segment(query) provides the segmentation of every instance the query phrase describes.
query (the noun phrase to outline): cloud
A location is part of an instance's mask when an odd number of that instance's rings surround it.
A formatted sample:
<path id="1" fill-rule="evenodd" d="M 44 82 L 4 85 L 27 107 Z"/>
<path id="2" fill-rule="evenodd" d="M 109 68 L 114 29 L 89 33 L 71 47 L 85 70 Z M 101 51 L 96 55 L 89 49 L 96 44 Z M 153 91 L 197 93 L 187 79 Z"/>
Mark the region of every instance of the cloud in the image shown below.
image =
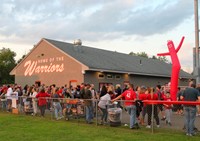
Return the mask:
<path id="1" fill-rule="evenodd" d="M 62 39 L 72 39 L 81 38 L 90 41 L 94 41 L 114 39 L 120 38 L 123 36 L 130 36 L 134 35 L 139 36 L 150 36 L 156 34 L 160 34 L 168 32 L 178 26 L 185 20 L 191 17 L 193 13 L 192 7 L 194 2 L 186 0 L 185 1 L 179 0 L 163 0 L 159 2 L 156 0 L 150 2 L 147 0 L 133 1 L 135 0 L 115 0 L 111 1 L 99 0 L 78 0 L 74 1 L 70 0 L 62 0 L 56 1 L 42 0 L 2 0 L 0 7 L 1 11 L 0 15 L 2 20 L 0 24 L 0 35 L 12 40 L 17 40 L 17 42 L 36 41 L 42 37 Z"/>
<path id="2" fill-rule="evenodd" d="M 181 66 L 181 68 L 182 68 L 188 72 L 192 72 L 193 66 L 193 60 L 192 62 L 193 58 L 193 44 L 190 42 L 184 42 L 181 48 L 178 53 L 179 58 Z"/>

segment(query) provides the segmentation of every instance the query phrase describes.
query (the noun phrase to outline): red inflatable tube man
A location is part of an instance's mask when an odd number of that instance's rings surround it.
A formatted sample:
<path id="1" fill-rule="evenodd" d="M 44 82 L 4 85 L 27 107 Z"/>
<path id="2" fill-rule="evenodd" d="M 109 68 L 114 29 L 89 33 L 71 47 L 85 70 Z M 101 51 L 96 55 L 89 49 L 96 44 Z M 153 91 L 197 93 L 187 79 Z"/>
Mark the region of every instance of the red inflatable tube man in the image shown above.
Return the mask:
<path id="1" fill-rule="evenodd" d="M 184 41 L 184 37 L 182 37 L 181 41 L 178 46 L 177 49 L 175 49 L 174 44 L 172 40 L 169 40 L 167 44 L 169 52 L 167 53 L 160 53 L 156 55 L 161 56 L 163 56 L 170 55 L 172 62 L 172 69 L 171 78 L 170 93 L 171 97 L 173 101 L 176 101 L 176 97 L 178 89 L 178 83 L 180 68 L 181 68 L 179 60 L 177 54 L 182 45 L 183 41 Z"/>

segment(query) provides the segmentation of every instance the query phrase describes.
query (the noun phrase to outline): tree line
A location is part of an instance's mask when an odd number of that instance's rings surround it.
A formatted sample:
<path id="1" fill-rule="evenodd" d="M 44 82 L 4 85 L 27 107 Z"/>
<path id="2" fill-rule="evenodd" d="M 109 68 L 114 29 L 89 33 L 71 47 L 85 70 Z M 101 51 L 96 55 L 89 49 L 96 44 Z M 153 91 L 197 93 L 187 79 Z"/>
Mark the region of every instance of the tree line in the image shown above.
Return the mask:
<path id="1" fill-rule="evenodd" d="M 14 83 L 14 76 L 12 76 L 9 74 L 11 71 L 16 65 L 16 61 L 15 59 L 16 53 L 12 51 L 8 48 L 2 48 L 0 51 L 0 84 L 9 84 Z"/>
<path id="2" fill-rule="evenodd" d="M 129 55 L 138 56 L 151 59 L 157 59 L 164 62 L 169 63 L 169 60 L 164 56 L 160 56 L 156 57 L 154 54 L 152 57 L 148 56 L 148 54 L 144 52 L 137 52 L 139 53 L 130 52 Z"/>

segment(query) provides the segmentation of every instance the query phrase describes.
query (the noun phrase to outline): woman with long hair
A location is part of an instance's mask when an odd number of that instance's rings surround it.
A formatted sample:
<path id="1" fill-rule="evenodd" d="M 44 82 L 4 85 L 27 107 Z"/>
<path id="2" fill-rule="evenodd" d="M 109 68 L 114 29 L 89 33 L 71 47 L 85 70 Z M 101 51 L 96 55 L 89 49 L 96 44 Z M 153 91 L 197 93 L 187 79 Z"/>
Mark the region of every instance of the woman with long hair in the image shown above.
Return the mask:
<path id="1" fill-rule="evenodd" d="M 160 126 L 159 117 L 158 116 L 158 112 L 157 105 L 153 105 L 154 107 L 152 110 L 152 105 L 147 105 L 147 109 L 148 119 L 148 126 L 147 124 L 146 128 L 151 128 L 151 124 L 152 112 L 153 109 L 153 117 L 155 118 L 158 129 Z M 158 96 L 155 92 L 155 89 L 152 87 L 150 92 L 147 96 L 147 100 L 158 100 Z"/>

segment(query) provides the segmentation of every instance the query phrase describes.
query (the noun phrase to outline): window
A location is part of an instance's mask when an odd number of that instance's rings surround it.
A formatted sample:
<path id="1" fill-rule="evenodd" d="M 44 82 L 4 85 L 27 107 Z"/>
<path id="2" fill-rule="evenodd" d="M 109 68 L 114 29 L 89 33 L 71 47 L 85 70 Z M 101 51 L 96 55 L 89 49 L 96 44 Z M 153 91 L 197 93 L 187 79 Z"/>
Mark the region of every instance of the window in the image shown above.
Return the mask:
<path id="1" fill-rule="evenodd" d="M 104 79 L 105 77 L 105 75 L 103 74 L 99 74 L 98 77 L 100 79 Z"/>
<path id="2" fill-rule="evenodd" d="M 107 74 L 107 79 L 113 79 L 113 75 L 111 74 Z"/>
<path id="3" fill-rule="evenodd" d="M 118 80 L 122 79 L 121 78 L 121 75 L 115 75 L 115 79 Z"/>
<path id="4" fill-rule="evenodd" d="M 108 83 L 104 82 L 106 83 L 103 82 L 101 83 L 99 83 L 99 92 L 104 84 L 104 86 L 114 85 L 112 83 Z"/>

